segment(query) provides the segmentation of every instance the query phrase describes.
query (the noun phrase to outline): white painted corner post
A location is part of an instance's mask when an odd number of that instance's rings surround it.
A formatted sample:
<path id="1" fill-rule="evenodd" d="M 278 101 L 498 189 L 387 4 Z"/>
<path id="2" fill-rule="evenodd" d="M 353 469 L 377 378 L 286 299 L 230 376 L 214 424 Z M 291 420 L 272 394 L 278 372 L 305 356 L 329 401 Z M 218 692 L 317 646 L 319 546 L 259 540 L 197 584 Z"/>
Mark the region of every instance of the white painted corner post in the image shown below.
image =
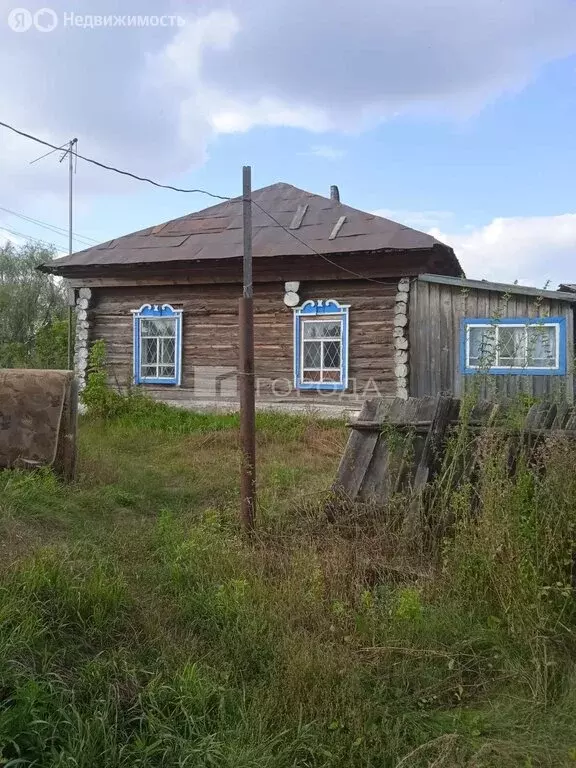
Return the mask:
<path id="1" fill-rule="evenodd" d="M 89 346 L 88 348 L 90 324 L 88 314 L 92 297 L 92 292 L 90 288 L 83 287 L 78 290 L 76 302 L 76 329 L 74 363 L 74 368 L 79 384 L 79 389 L 84 390 L 86 383 L 86 375 L 88 366 Z"/>
<path id="2" fill-rule="evenodd" d="M 407 400 L 409 392 L 409 349 L 408 316 L 410 278 L 401 278 L 398 284 L 398 290 L 395 301 L 394 326 L 393 332 L 395 353 L 394 368 L 396 383 L 396 396 Z"/>

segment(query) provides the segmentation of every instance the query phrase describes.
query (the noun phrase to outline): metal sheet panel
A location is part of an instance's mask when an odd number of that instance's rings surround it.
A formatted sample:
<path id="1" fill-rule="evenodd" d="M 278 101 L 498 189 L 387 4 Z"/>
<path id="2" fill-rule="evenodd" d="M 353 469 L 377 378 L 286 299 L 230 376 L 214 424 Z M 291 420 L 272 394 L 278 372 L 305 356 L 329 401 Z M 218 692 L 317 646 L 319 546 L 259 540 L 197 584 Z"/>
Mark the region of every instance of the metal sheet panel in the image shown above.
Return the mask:
<path id="1" fill-rule="evenodd" d="M 337 201 L 307 192 L 288 184 L 279 183 L 253 191 L 253 256 L 258 257 L 302 255 L 316 251 L 321 254 L 385 251 L 435 250 L 440 252 L 444 266 L 457 274 L 460 269 L 453 251 L 430 236 L 384 218 L 349 207 Z M 100 267 L 166 261 L 215 260 L 235 258 L 242 256 L 242 198 L 236 198 L 185 216 L 56 260 L 44 266 L 45 271 L 66 275 L 68 268 L 96 266 Z M 282 228 L 290 226 L 298 209 L 306 206 L 306 214 L 298 230 L 296 239 Z M 330 236 L 343 216 L 346 222 L 331 241 Z M 267 213 L 279 222 L 280 226 Z"/>

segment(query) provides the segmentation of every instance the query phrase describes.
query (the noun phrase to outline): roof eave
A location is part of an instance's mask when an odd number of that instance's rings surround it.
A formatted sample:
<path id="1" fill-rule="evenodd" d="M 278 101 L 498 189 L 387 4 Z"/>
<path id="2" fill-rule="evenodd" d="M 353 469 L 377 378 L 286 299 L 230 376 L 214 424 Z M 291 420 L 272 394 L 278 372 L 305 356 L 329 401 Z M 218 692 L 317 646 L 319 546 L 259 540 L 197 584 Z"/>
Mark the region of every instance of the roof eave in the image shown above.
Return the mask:
<path id="1" fill-rule="evenodd" d="M 461 275 L 462 271 L 453 250 L 449 247 L 437 242 L 429 248 L 411 249 L 382 248 L 363 251 L 345 251 L 326 254 L 318 253 L 302 254 L 288 253 L 284 254 L 258 255 L 254 257 L 254 264 L 267 263 L 271 260 L 301 259 L 324 259 L 328 264 L 332 261 L 367 256 L 380 256 L 384 257 L 403 254 L 414 257 L 414 262 L 420 262 L 419 268 L 407 270 L 406 275 L 415 275 L 426 269 L 441 269 L 441 274 Z M 38 269 L 43 272 L 66 278 L 88 273 L 97 273 L 110 276 L 114 273 L 125 273 L 130 270 L 138 269 L 150 272 L 169 271 L 191 265 L 200 271 L 213 269 L 215 264 L 232 266 L 241 262 L 241 256 L 231 256 L 224 258 L 200 258 L 134 262 L 117 261 L 106 263 L 75 263 L 67 257 L 40 265 Z"/>
<path id="2" fill-rule="evenodd" d="M 486 290 L 496 292 L 547 298 L 554 300 L 576 303 L 576 293 L 573 293 L 536 288 L 532 286 L 524 286 L 517 284 L 500 283 L 482 280 L 477 280 L 432 274 L 420 274 L 417 279 L 423 282 L 442 284 L 465 289 L 469 289 Z"/>

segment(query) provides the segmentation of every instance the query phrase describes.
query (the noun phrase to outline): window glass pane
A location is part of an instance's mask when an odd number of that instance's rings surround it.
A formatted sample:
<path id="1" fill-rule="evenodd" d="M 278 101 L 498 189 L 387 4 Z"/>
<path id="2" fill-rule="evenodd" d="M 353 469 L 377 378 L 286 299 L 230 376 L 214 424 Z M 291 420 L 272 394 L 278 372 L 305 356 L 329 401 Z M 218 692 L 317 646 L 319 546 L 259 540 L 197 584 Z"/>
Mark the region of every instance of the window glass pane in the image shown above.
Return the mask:
<path id="1" fill-rule="evenodd" d="M 152 336 L 156 335 L 154 331 L 153 324 L 152 320 L 142 318 L 139 322 L 140 322 L 140 330 L 141 336 Z"/>
<path id="2" fill-rule="evenodd" d="M 158 335 L 172 337 L 176 336 L 176 318 L 165 318 L 163 319 L 155 319 L 156 327 L 158 331 Z"/>
<path id="3" fill-rule="evenodd" d="M 320 368 L 321 364 L 321 342 L 313 341 L 303 341 L 303 369 L 312 368 Z"/>
<path id="4" fill-rule="evenodd" d="M 321 337 L 320 323 L 313 321 L 304 321 L 303 324 L 303 339 L 317 339 Z"/>
<path id="5" fill-rule="evenodd" d="M 322 338 L 340 338 L 341 334 L 341 324 L 339 320 L 335 322 L 326 322 L 322 324 Z"/>
<path id="6" fill-rule="evenodd" d="M 341 382 L 341 374 L 340 370 L 334 370 L 332 371 L 324 371 L 322 380 L 325 382 Z"/>
<path id="7" fill-rule="evenodd" d="M 303 381 L 306 383 L 313 383 L 321 381 L 321 376 L 320 371 L 316 370 L 317 371 L 303 370 Z"/>
<path id="8" fill-rule="evenodd" d="M 165 364 L 174 364 L 175 360 L 175 339 L 170 338 L 166 339 L 164 338 L 159 340 L 160 346 L 160 358 L 159 362 Z"/>
<path id="9" fill-rule="evenodd" d="M 340 320 L 334 321 L 315 321 L 307 320 L 303 322 L 303 335 L 304 339 L 340 338 L 341 334 L 341 324 Z"/>
<path id="10" fill-rule="evenodd" d="M 144 377 L 156 377 L 157 375 L 157 367 L 155 366 L 149 366 L 143 365 L 141 368 L 141 376 Z"/>
<path id="11" fill-rule="evenodd" d="M 472 367 L 487 368 L 494 366 L 496 362 L 496 346 L 495 342 L 496 330 L 494 327 L 480 326 L 471 326 L 469 328 L 469 352 L 468 365 Z"/>
<path id="12" fill-rule="evenodd" d="M 499 326 L 498 345 L 498 364 L 501 366 L 508 366 L 521 367 L 526 365 L 525 346 L 525 337 L 526 331 L 525 327 L 509 327 L 503 325 Z"/>
<path id="13" fill-rule="evenodd" d="M 176 318 L 143 318 L 140 320 L 141 326 L 141 336 L 166 336 L 175 337 L 176 333 Z"/>
<path id="14" fill-rule="evenodd" d="M 341 362 L 340 347 L 340 341 L 325 341 L 323 347 L 323 364 L 324 368 L 340 369 Z"/>
<path id="15" fill-rule="evenodd" d="M 528 365 L 534 367 L 556 367 L 556 327 L 552 326 L 534 325 L 527 328 Z"/>
<path id="16" fill-rule="evenodd" d="M 143 338 L 141 341 L 141 360 L 143 365 L 154 363 L 157 363 L 158 347 L 158 340 L 155 338 Z"/>
<path id="17" fill-rule="evenodd" d="M 172 366 L 160 366 L 159 371 L 159 375 L 162 377 L 167 377 L 174 378 L 175 376 L 175 368 L 172 364 Z"/>

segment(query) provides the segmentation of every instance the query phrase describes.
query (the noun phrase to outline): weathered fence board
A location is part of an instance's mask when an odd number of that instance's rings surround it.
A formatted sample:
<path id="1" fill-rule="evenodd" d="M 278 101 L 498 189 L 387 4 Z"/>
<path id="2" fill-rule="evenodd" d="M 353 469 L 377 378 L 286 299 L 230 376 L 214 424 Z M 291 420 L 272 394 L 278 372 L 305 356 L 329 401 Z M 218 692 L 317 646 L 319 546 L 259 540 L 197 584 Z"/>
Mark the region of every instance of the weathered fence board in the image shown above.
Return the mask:
<path id="1" fill-rule="evenodd" d="M 406 523 L 416 519 L 421 507 L 422 494 L 441 466 L 447 437 L 459 422 L 473 436 L 488 428 L 494 432 L 501 432 L 509 438 L 510 470 L 514 470 L 521 450 L 527 446 L 531 449 L 546 435 L 559 433 L 576 438 L 576 408 L 566 403 L 540 402 L 533 405 L 522 419 L 500 403 L 482 401 L 475 404 L 468 414 L 462 410 L 461 401 L 450 396 L 429 397 L 387 400 L 375 399 L 366 402 L 358 420 L 350 424 L 352 431 L 341 460 L 333 490 L 334 494 L 351 502 L 369 502 L 386 503 L 392 494 L 400 490 L 409 490 L 412 494 Z M 462 457 L 461 466 L 453 470 L 454 482 L 459 482 L 463 475 L 469 478 L 474 476 L 480 460 L 475 448 Z M 332 503 L 328 515 L 333 516 L 335 507 Z"/>
<path id="2" fill-rule="evenodd" d="M 364 480 L 380 434 L 375 430 L 365 433 L 359 430 L 355 430 L 350 437 L 345 453 L 341 461 L 338 473 L 337 485 L 340 489 L 344 489 L 348 498 L 354 502 L 357 497 Z M 369 423 L 382 423 L 391 406 L 391 402 L 379 399 L 365 401 L 358 421 Z"/>

